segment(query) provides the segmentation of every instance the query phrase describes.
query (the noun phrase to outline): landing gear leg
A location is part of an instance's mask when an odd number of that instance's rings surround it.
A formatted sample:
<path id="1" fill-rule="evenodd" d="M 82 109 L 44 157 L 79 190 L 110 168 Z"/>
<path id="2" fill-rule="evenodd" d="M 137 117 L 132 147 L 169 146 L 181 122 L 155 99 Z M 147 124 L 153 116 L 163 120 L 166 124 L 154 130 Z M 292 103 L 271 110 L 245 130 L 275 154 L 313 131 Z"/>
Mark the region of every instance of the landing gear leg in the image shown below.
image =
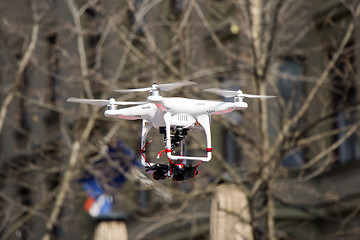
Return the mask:
<path id="1" fill-rule="evenodd" d="M 151 123 L 144 119 L 143 118 L 142 124 L 142 128 L 141 145 L 141 150 L 143 151 L 147 143 L 146 140 L 148 134 L 150 130 L 153 126 Z M 147 153 L 143 152 L 145 153 L 141 154 L 141 162 L 144 167 L 151 167 L 151 164 L 146 161 L 145 154 Z"/>

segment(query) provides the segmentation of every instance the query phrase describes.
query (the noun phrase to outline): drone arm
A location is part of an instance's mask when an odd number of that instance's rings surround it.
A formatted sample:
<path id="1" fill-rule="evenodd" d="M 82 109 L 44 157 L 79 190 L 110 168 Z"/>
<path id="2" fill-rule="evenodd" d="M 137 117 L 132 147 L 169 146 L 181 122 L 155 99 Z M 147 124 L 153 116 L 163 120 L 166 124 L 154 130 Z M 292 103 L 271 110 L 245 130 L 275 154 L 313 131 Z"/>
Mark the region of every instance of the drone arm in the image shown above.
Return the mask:
<path id="1" fill-rule="evenodd" d="M 143 151 L 147 143 L 146 140 L 148 134 L 150 130 L 153 126 L 151 123 L 144 119 L 143 118 L 142 124 L 142 128 L 141 145 L 141 150 Z M 146 153 L 144 152 L 145 153 L 141 154 L 141 162 L 144 167 L 149 167 L 149 164 L 146 159 L 145 156 Z"/>
<path id="2" fill-rule="evenodd" d="M 154 96 L 149 96 L 147 100 L 150 104 L 151 103 L 155 104 L 158 109 L 165 112 L 166 108 L 164 105 L 164 100 L 162 96 L 158 95 L 152 95 Z"/>

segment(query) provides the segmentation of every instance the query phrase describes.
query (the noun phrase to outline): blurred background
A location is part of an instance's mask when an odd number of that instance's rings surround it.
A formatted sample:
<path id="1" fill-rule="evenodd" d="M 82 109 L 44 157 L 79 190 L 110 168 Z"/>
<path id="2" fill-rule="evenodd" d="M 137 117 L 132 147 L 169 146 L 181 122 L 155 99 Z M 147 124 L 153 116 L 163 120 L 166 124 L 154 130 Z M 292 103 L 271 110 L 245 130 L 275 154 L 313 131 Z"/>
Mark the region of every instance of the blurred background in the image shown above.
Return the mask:
<path id="1" fill-rule="evenodd" d="M 360 3 L 356 0 L 133 0 L 0 0 L 0 239 L 255 239 L 285 240 L 300 239 L 359 239 L 360 233 L 360 123 L 359 119 L 360 89 Z M 120 101 L 145 101 L 147 93 L 115 93 L 116 89 L 147 87 L 154 83 L 169 83 L 183 80 L 195 81 L 198 85 L 174 90 L 162 95 L 204 99 L 228 100 L 200 90 L 216 87 L 253 94 L 276 95 L 276 100 L 248 99 L 249 109 L 212 117 L 213 160 L 198 167 L 199 175 L 180 183 L 172 180 L 155 181 L 140 165 L 141 122 L 104 118 L 104 108 L 65 102 L 68 97 L 116 99 Z M 200 155 L 207 146 L 202 132 L 187 135 L 187 151 L 189 155 Z M 163 145 L 163 136 L 153 129 L 148 138 L 153 140 L 148 149 L 149 161 L 155 161 L 156 154 Z"/>

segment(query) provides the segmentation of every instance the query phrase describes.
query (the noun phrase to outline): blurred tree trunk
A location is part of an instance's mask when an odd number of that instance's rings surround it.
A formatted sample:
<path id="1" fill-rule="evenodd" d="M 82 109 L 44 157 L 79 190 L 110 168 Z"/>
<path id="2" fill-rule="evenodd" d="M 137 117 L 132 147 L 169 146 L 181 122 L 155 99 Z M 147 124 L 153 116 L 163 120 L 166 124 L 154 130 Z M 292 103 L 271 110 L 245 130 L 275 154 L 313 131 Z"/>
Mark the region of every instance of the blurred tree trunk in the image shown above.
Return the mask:
<path id="1" fill-rule="evenodd" d="M 252 59 L 252 77 L 257 91 L 261 95 L 267 95 L 267 82 L 268 78 L 270 61 L 274 57 L 272 52 L 273 50 L 274 40 L 277 35 L 278 16 L 283 3 L 282 0 L 275 1 L 271 15 L 265 11 L 265 3 L 261 0 L 255 0 L 253 1 L 247 1 L 247 5 L 249 18 Z M 274 207 L 273 200 L 271 195 L 272 191 L 271 186 L 271 176 L 275 167 L 275 162 L 268 158 L 268 154 L 270 147 L 268 101 L 262 98 L 258 104 L 259 124 L 259 130 L 262 139 L 260 155 L 261 169 L 259 172 L 260 177 L 256 180 L 249 196 L 252 208 L 254 219 L 258 216 L 257 212 L 262 213 L 258 222 L 260 230 L 265 239 L 271 240 L 275 239 L 274 224 Z M 256 240 L 261 237 L 255 232 L 253 232 Z M 267 178 L 267 182 L 262 180 Z M 257 222 L 257 219 L 252 220 Z"/>
<path id="2" fill-rule="evenodd" d="M 128 236 L 126 224 L 124 222 L 118 221 L 103 221 L 98 224 L 95 230 L 94 236 L 94 240 L 128 240 Z"/>
<path id="3" fill-rule="evenodd" d="M 232 184 L 223 184 L 216 187 L 212 200 L 211 206 L 210 227 L 210 235 L 211 239 L 235 240 L 239 239 L 246 240 L 253 240 L 252 229 L 250 221 L 250 214 L 247 197 L 245 193 L 237 186 Z"/>

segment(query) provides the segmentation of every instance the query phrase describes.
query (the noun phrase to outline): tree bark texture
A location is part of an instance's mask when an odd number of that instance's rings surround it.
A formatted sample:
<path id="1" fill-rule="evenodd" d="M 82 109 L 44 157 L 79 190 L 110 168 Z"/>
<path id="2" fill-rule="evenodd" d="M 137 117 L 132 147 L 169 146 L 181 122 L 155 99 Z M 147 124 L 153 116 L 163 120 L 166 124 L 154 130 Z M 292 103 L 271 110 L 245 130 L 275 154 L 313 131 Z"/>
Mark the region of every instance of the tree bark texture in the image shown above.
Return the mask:
<path id="1" fill-rule="evenodd" d="M 240 188 L 235 185 L 225 185 L 225 184 L 217 187 L 215 190 L 211 205 L 210 232 L 210 239 L 217 240 L 215 239 L 230 240 L 253 240 L 252 232 L 252 228 L 250 224 L 250 215 L 248 205 L 248 200 L 246 195 Z"/>
<path id="2" fill-rule="evenodd" d="M 116 221 L 103 221 L 98 224 L 95 230 L 94 236 L 94 240 L 128 240 L 127 228 L 125 223 L 124 222 Z"/>

